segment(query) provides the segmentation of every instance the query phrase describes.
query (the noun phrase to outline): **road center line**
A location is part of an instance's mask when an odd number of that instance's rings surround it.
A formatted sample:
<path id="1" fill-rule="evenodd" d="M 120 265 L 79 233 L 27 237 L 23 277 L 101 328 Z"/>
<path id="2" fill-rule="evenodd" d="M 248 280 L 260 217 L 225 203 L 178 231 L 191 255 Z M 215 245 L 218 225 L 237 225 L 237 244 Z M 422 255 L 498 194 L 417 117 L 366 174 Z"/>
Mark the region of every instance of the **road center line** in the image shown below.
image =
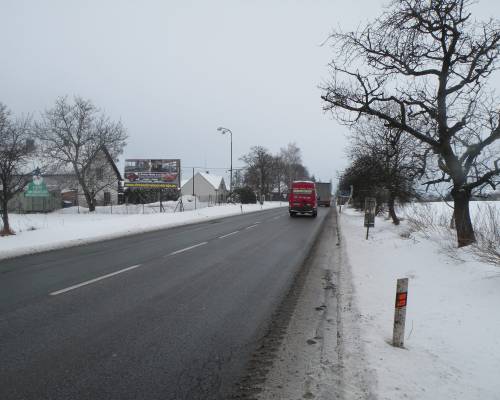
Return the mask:
<path id="1" fill-rule="evenodd" d="M 217 238 L 221 239 L 231 236 L 241 231 L 238 230 L 221 236 L 219 237 Z"/>
<path id="2" fill-rule="evenodd" d="M 195 248 L 201 246 L 205 245 L 209 242 L 204 242 L 191 246 L 175 251 L 169 254 L 169 256 L 178 254 Z"/>
<path id="3" fill-rule="evenodd" d="M 99 277 L 80 283 L 51 293 L 49 294 L 52 296 L 58 295 L 67 292 L 99 281 L 119 274 L 125 272 L 135 269 L 141 266 L 141 264 L 131 266 Z"/>
<path id="4" fill-rule="evenodd" d="M 250 226 L 249 226 L 244 229 L 250 229 L 255 227 L 259 224 L 255 224 Z"/>

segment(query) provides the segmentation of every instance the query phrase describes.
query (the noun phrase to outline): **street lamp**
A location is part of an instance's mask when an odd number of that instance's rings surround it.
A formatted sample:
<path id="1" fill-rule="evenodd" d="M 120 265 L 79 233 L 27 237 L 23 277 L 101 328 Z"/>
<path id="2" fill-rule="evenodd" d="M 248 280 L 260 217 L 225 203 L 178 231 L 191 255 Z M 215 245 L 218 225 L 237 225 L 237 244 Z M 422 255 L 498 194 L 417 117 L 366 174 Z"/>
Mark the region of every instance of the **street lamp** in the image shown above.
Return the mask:
<path id="1" fill-rule="evenodd" d="M 232 170 L 233 172 L 232 163 L 232 132 L 230 129 L 222 127 L 218 127 L 217 130 L 222 133 L 221 134 L 225 135 L 225 134 L 229 133 L 230 137 L 230 154 L 231 158 L 230 165 L 230 194 L 232 191 Z"/>

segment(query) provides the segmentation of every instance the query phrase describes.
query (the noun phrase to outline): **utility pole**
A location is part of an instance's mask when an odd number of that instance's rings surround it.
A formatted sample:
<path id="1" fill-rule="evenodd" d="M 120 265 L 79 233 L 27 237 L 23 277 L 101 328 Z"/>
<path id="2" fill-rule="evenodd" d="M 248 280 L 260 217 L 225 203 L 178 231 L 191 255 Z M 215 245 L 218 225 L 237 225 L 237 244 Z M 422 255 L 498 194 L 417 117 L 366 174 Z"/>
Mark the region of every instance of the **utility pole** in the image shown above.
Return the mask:
<path id="1" fill-rule="evenodd" d="M 197 201 L 195 193 L 195 175 L 194 166 L 192 169 L 192 196 L 194 197 L 195 205 L 195 211 L 197 208 Z"/>

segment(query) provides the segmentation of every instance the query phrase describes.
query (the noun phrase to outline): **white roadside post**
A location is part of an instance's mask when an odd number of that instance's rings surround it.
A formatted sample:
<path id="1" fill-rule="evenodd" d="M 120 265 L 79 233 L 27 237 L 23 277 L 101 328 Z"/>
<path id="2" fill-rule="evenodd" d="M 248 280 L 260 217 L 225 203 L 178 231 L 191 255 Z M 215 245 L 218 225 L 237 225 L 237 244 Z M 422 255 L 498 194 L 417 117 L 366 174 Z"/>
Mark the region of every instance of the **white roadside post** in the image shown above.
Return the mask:
<path id="1" fill-rule="evenodd" d="M 393 346 L 402 348 L 404 345 L 404 333 L 405 329 L 406 309 L 407 302 L 408 282 L 408 278 L 397 279 L 397 285 L 395 305 L 395 311 L 393 333 Z"/>

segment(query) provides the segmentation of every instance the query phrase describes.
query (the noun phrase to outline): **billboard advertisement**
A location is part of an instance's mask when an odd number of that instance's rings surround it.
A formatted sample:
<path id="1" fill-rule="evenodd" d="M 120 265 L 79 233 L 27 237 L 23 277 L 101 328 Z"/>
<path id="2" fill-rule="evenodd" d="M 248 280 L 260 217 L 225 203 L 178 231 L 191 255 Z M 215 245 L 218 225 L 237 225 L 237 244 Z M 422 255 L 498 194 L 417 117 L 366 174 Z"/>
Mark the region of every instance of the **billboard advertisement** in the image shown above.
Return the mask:
<path id="1" fill-rule="evenodd" d="M 125 159 L 124 186 L 131 188 L 154 189 L 180 189 L 180 159 Z"/>

